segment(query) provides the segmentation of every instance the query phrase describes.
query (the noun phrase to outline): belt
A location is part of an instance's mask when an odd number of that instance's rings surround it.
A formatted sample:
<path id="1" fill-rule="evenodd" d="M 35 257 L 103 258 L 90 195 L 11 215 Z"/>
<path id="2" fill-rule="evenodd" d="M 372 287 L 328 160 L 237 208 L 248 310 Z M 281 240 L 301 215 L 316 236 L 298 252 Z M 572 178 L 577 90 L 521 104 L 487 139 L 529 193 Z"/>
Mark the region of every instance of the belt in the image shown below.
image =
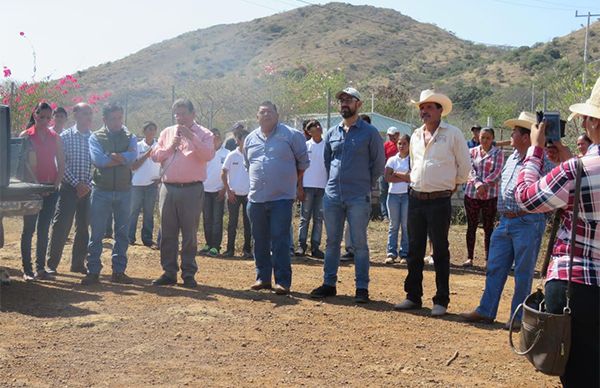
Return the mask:
<path id="1" fill-rule="evenodd" d="M 501 213 L 502 216 L 507 218 L 511 219 L 523 216 L 529 214 L 529 213 L 524 211 L 521 211 L 517 212 L 505 212 Z"/>
<path id="2" fill-rule="evenodd" d="M 449 190 L 432 192 L 421 192 L 410 189 L 409 191 L 409 195 L 420 200 L 430 200 L 442 198 L 448 198 L 452 196 L 452 191 Z"/>
<path id="3" fill-rule="evenodd" d="M 200 181 L 196 181 L 194 182 L 179 183 L 163 182 L 163 183 L 168 186 L 181 188 L 193 186 L 198 185 L 203 183 Z"/>

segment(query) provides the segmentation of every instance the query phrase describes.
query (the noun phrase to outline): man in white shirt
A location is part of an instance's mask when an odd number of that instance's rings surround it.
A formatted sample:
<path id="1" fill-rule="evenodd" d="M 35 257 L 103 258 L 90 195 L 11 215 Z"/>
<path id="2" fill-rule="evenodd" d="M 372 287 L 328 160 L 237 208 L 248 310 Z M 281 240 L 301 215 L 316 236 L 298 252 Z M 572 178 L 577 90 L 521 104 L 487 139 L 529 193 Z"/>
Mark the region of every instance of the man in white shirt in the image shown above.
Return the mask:
<path id="1" fill-rule="evenodd" d="M 207 177 L 204 183 L 203 225 L 206 244 L 199 252 L 199 254 L 207 254 L 214 257 L 218 256 L 220 252 L 223 232 L 223 221 L 225 194 L 225 188 L 221 179 L 221 170 L 225 160 L 230 151 L 223 147 L 223 143 L 222 138 L 218 129 L 214 128 L 211 131 L 213 135 L 215 151 L 215 157 L 207 163 Z"/>
<path id="2" fill-rule="evenodd" d="M 302 178 L 298 183 L 298 198 L 301 202 L 301 213 L 299 229 L 299 236 L 298 247 L 294 253 L 298 256 L 304 256 L 307 249 L 307 243 L 309 224 L 312 217 L 313 225 L 311 236 L 311 256 L 320 259 L 324 259 L 324 254 L 319 248 L 321 242 L 323 218 L 323 204 L 324 190 L 327 183 L 327 173 L 324 161 L 324 148 L 325 144 L 322 138 L 322 127 L 318 120 L 310 120 L 306 125 L 306 130 L 312 138 L 306 142 L 310 163 L 309 167 L 305 172 Z"/>
<path id="3" fill-rule="evenodd" d="M 228 234 L 227 249 L 222 256 L 229 257 L 233 257 L 235 253 L 235 244 L 240 206 L 242 208 L 244 232 L 243 257 L 249 259 L 253 258 L 252 251 L 250 222 L 248 217 L 246 208 L 250 186 L 249 175 L 244 162 L 243 149 L 244 141 L 249 132 L 241 128 L 234 129 L 234 138 L 238 147 L 228 154 L 222 168 L 221 178 L 227 194 L 227 201 L 229 217 L 227 230 Z"/>
<path id="4" fill-rule="evenodd" d="M 136 237 L 137 223 L 140 212 L 143 212 L 143 218 L 141 234 L 142 241 L 145 246 L 157 249 L 153 239 L 154 217 L 154 211 L 157 199 L 158 187 L 158 183 L 160 180 L 160 164 L 155 162 L 149 157 L 152 150 L 156 143 L 157 125 L 151 121 L 146 121 L 143 126 L 143 131 L 144 139 L 138 142 L 137 147 L 137 151 L 138 155 L 136 160 L 132 165 L 133 174 L 132 177 L 132 184 L 131 207 L 129 229 L 129 241 L 131 245 L 135 245 Z"/>
<path id="5" fill-rule="evenodd" d="M 428 234 L 433 246 L 437 291 L 433 299 L 432 317 L 445 315 L 449 301 L 449 269 L 450 259 L 448 237 L 451 215 L 451 197 L 457 186 L 466 182 L 471 168 L 470 155 L 464 137 L 460 129 L 441 121 L 441 117 L 449 114 L 452 109 L 452 102 L 448 97 L 430 90 L 423 90 L 419 101 L 410 101 L 418 107 L 424 125 L 414 131 L 410 143 L 410 156 L 411 164 L 408 219 L 409 249 L 408 263 L 408 273 L 404 287 L 407 294 L 406 299 L 394 307 L 399 310 L 421 309 L 423 290 L 422 285 L 425 250 Z"/>

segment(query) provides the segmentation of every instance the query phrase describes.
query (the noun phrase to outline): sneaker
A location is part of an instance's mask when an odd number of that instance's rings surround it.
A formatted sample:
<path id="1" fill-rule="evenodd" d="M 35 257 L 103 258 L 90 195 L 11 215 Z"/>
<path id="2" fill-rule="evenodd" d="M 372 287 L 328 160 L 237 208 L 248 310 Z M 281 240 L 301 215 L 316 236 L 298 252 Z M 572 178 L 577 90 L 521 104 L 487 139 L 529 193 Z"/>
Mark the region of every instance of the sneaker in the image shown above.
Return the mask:
<path id="1" fill-rule="evenodd" d="M 447 308 L 443 306 L 436 304 L 434 304 L 431 311 L 431 316 L 433 317 L 437 317 L 442 316 L 446 314 Z"/>
<path id="2" fill-rule="evenodd" d="M 36 272 L 35 277 L 38 280 L 55 280 L 55 276 L 50 274 L 44 270 L 42 270 Z"/>
<path id="3" fill-rule="evenodd" d="M 357 288 L 356 290 L 355 297 L 354 299 L 355 303 L 367 303 L 370 301 L 369 296 L 368 289 L 361 288 Z"/>
<path id="4" fill-rule="evenodd" d="M 219 254 L 219 249 L 212 247 L 214 248 L 210 248 L 208 252 L 208 255 L 212 257 L 217 257 Z"/>
<path id="5" fill-rule="evenodd" d="M 132 284 L 133 280 L 128 276 L 124 273 L 113 273 L 110 280 L 112 283 L 127 284 Z"/>
<path id="6" fill-rule="evenodd" d="M 305 248 L 299 247 L 293 252 L 295 256 L 304 256 L 306 255 L 306 251 Z"/>
<path id="7" fill-rule="evenodd" d="M 352 252 L 347 251 L 345 254 L 340 257 L 340 261 L 343 262 L 353 261 L 354 257 L 354 253 Z"/>
<path id="8" fill-rule="evenodd" d="M 152 281 L 152 285 L 157 286 L 163 286 L 174 285 L 177 283 L 176 279 L 175 279 L 168 277 L 165 273 L 158 278 Z"/>
<path id="9" fill-rule="evenodd" d="M 434 265 L 434 260 L 432 256 L 430 255 L 429 255 L 424 258 L 424 260 L 425 264 L 430 265 Z"/>
<path id="10" fill-rule="evenodd" d="M 388 252 L 387 257 L 384 263 L 387 264 L 391 264 L 395 263 L 395 261 L 397 257 L 393 253 L 389 253 Z"/>
<path id="11" fill-rule="evenodd" d="M 490 324 L 494 322 L 494 319 L 490 318 L 486 316 L 482 315 L 475 310 L 472 310 L 472 311 L 460 313 L 459 316 L 467 322 L 476 323 L 483 323 Z"/>
<path id="12" fill-rule="evenodd" d="M 69 272 L 82 274 L 86 275 L 87 273 L 87 269 L 84 267 L 80 267 L 76 268 L 72 267 Z"/>
<path id="13" fill-rule="evenodd" d="M 207 245 L 206 245 L 198 251 L 198 254 L 203 255 L 203 254 L 207 254 L 210 250 L 210 247 Z"/>
<path id="14" fill-rule="evenodd" d="M 324 252 L 318 249 L 314 249 L 313 251 L 312 249 L 311 255 L 313 258 L 320 259 L 324 259 Z"/>
<path id="15" fill-rule="evenodd" d="M 248 259 L 253 259 L 253 255 L 251 251 L 244 251 L 243 254 L 243 258 Z"/>
<path id="16" fill-rule="evenodd" d="M 100 283 L 98 274 L 92 274 L 88 273 L 81 281 L 81 285 L 87 286 L 88 285 L 93 285 L 98 284 Z"/>
<path id="17" fill-rule="evenodd" d="M 473 260 L 471 259 L 469 259 L 465 261 L 462 265 L 463 268 L 466 268 L 473 267 Z"/>
<path id="18" fill-rule="evenodd" d="M 407 259 L 405 258 L 401 258 L 399 262 L 401 265 L 406 265 L 407 263 Z"/>
<path id="19" fill-rule="evenodd" d="M 250 286 L 250 289 L 257 291 L 259 290 L 266 289 L 271 289 L 272 287 L 271 283 L 263 282 L 261 280 L 257 280 L 254 284 Z"/>
<path id="20" fill-rule="evenodd" d="M 421 308 L 421 304 L 419 304 L 408 299 L 405 299 L 405 300 L 395 305 L 394 304 L 394 309 L 397 310 L 410 310 L 419 309 Z"/>
<path id="21" fill-rule="evenodd" d="M 222 257 L 231 258 L 229 257 L 234 257 L 234 251 L 232 250 L 226 250 L 222 255 Z"/>
<path id="22" fill-rule="evenodd" d="M 312 298 L 318 299 L 319 298 L 323 298 L 331 296 L 336 296 L 337 291 L 336 287 L 323 284 L 319 287 L 311 291 L 310 296 Z"/>
<path id="23" fill-rule="evenodd" d="M 187 277 L 183 278 L 183 282 L 182 286 L 186 288 L 192 289 L 197 287 L 198 285 L 197 281 L 195 280 L 193 276 L 189 276 L 191 277 Z"/>
<path id="24" fill-rule="evenodd" d="M 45 271 L 49 274 L 54 276 L 58 275 L 58 273 L 57 269 L 51 268 L 50 267 Z"/>
<path id="25" fill-rule="evenodd" d="M 33 273 L 24 273 L 23 276 L 23 280 L 26 282 L 31 282 L 35 281 L 35 277 Z"/>
<path id="26" fill-rule="evenodd" d="M 275 294 L 280 295 L 285 295 L 289 294 L 290 290 L 289 288 L 278 284 L 274 284 L 276 285 L 273 288 Z"/>

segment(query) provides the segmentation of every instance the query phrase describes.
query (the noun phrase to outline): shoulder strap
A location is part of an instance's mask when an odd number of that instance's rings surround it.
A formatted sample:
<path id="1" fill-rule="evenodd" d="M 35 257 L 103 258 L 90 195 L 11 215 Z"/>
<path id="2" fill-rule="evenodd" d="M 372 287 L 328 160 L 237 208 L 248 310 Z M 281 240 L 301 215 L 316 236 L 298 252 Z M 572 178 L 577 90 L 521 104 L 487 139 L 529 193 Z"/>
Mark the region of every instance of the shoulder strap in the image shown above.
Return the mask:
<path id="1" fill-rule="evenodd" d="M 571 223 L 571 235 L 569 255 L 569 262 L 568 285 L 566 291 L 566 304 L 565 311 L 570 312 L 570 303 L 572 276 L 573 265 L 575 244 L 576 244 L 576 233 L 579 216 L 579 203 L 580 201 L 583 165 L 581 158 L 576 158 L 576 163 L 577 167 L 576 172 L 575 190 L 574 195 L 572 216 Z"/>

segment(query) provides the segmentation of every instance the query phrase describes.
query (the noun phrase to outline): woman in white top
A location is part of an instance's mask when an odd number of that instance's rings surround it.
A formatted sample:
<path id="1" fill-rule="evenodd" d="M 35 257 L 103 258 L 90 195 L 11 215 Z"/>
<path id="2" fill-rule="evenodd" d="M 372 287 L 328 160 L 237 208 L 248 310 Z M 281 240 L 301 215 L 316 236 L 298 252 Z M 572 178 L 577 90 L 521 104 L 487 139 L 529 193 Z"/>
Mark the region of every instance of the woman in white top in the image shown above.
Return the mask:
<path id="1" fill-rule="evenodd" d="M 410 180 L 410 160 L 409 153 L 410 135 L 402 135 L 398 141 L 398 154 L 388 159 L 385 168 L 384 175 L 384 179 L 390 183 L 387 200 L 388 215 L 390 222 L 388 236 L 387 252 L 386 264 L 393 264 L 399 255 L 401 258 L 401 263 L 405 263 L 408 255 L 408 249 L 409 243 L 407 230 L 408 210 L 408 188 Z M 400 227 L 402 230 L 400 249 L 398 252 L 398 235 Z"/>

